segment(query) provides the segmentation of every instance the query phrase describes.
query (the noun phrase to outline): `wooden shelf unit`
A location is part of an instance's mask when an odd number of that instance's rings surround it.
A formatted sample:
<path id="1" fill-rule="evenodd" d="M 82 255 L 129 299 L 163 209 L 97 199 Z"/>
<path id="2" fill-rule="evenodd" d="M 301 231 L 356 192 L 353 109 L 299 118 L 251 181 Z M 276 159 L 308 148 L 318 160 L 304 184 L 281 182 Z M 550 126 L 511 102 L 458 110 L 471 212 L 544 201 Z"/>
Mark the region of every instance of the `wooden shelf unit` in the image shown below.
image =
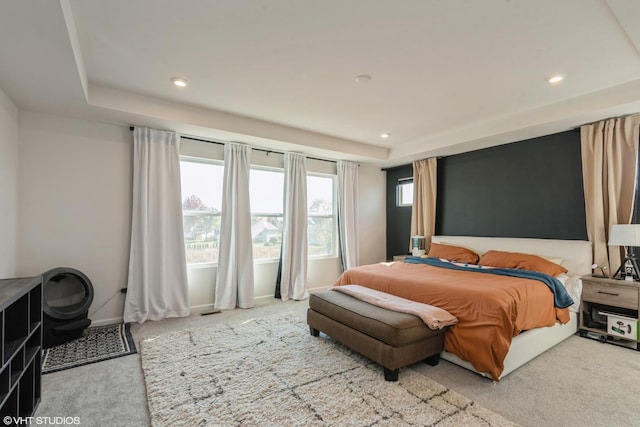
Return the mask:
<path id="1" fill-rule="evenodd" d="M 42 338 L 42 281 L 40 276 L 32 278 L 6 279 L 0 281 L 0 420 L 7 416 L 16 417 L 29 417 L 33 415 L 41 398 L 41 360 Z"/>
<path id="2" fill-rule="evenodd" d="M 637 329 L 640 310 L 640 282 L 612 279 L 585 275 L 582 279 L 583 287 L 580 308 L 580 336 L 586 336 L 599 337 L 602 342 L 609 342 L 640 350 L 640 341 L 637 335 L 626 337 L 609 333 L 607 325 L 600 319 L 594 319 L 594 312 L 604 312 L 614 315 L 634 319 Z"/>

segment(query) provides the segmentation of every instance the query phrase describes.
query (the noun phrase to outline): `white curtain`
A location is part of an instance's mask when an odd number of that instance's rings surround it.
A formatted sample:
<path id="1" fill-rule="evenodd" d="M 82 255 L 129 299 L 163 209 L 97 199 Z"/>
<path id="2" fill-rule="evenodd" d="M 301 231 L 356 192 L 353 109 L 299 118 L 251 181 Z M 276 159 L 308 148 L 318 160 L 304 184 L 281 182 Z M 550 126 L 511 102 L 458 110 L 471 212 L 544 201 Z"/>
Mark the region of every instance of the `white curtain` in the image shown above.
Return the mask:
<path id="1" fill-rule="evenodd" d="M 222 209 L 221 213 L 220 240 L 214 309 L 250 308 L 254 306 L 254 280 L 251 227 L 251 214 L 249 193 L 251 148 L 245 145 L 225 143 Z"/>
<path id="2" fill-rule="evenodd" d="M 142 323 L 147 320 L 159 320 L 169 317 L 181 317 L 190 315 L 182 216 L 179 150 L 179 138 L 175 133 L 145 128 L 135 127 L 134 132 L 132 225 L 128 280 L 123 319 L 125 323 L 132 322 Z"/>
<path id="3" fill-rule="evenodd" d="M 343 269 L 346 270 L 357 266 L 359 257 L 358 250 L 358 164 L 344 161 L 337 162 L 338 180 L 338 222 L 339 228 L 340 250 Z"/>
<path id="4" fill-rule="evenodd" d="M 307 203 L 306 160 L 304 155 L 292 153 L 285 153 L 284 190 L 283 233 L 282 244 L 282 276 L 280 288 L 281 297 L 283 301 L 290 299 L 299 300 L 306 299 L 309 295 L 306 289 L 308 252 L 307 243 L 307 230 L 308 226 Z"/>

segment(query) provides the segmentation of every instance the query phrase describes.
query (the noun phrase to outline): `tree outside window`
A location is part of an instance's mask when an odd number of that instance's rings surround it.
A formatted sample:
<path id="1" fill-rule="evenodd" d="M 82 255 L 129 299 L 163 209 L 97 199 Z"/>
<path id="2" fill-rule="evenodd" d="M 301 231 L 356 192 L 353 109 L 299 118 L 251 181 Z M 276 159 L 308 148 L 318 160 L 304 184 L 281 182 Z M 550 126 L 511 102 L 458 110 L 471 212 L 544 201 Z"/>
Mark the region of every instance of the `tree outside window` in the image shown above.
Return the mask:
<path id="1" fill-rule="evenodd" d="M 214 263 L 218 261 L 218 252 L 220 232 L 220 222 L 223 167 L 220 163 L 208 163 L 200 161 L 181 160 L 181 169 L 183 225 L 185 240 L 185 249 L 187 264 Z"/>

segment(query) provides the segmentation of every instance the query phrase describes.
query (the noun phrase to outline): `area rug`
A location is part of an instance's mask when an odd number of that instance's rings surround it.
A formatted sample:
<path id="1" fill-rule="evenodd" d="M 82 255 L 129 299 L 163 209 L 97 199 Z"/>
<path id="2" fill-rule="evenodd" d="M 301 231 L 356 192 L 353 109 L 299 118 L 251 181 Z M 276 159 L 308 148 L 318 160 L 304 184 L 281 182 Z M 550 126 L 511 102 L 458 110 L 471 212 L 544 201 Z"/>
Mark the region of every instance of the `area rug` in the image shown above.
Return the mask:
<path id="1" fill-rule="evenodd" d="M 297 315 L 291 314 L 254 319 L 241 323 L 227 323 L 205 328 L 173 332 L 143 339 L 141 343 L 141 356 L 152 426 L 207 426 L 212 425 L 287 426 L 514 426 L 510 421 L 409 368 L 401 369 L 398 382 L 384 382 L 382 368 L 322 335 L 318 338 L 310 336 L 306 322 Z"/>
<path id="2" fill-rule="evenodd" d="M 115 358 L 131 354 L 135 354 L 137 350 L 128 326 L 124 324 L 116 324 L 97 327 L 88 328 L 80 338 L 68 342 L 43 351 L 43 358 L 42 373 L 45 374 Z"/>

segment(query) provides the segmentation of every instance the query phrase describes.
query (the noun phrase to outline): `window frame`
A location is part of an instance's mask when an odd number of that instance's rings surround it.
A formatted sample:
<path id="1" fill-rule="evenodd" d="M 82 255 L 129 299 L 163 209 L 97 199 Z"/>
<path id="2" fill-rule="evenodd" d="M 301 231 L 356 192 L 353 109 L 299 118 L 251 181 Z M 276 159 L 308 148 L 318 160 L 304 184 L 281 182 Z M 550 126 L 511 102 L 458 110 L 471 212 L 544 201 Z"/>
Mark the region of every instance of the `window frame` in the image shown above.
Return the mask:
<path id="1" fill-rule="evenodd" d="M 224 161 L 216 159 L 203 157 L 198 157 L 186 155 L 179 155 L 179 162 L 186 162 L 221 166 L 224 173 Z M 221 217 L 222 208 L 217 212 L 195 211 L 186 211 L 182 208 L 183 224 L 185 215 L 189 216 L 203 216 Z M 210 261 L 190 263 L 186 260 L 187 269 L 209 268 L 218 265 L 218 260 Z M 185 252 L 187 251 L 187 245 L 186 234 L 183 229 Z M 181 176 L 181 183 L 182 181 L 182 174 Z M 181 198 L 182 200 L 182 193 Z"/>
<path id="2" fill-rule="evenodd" d="M 250 214 L 251 218 L 258 217 L 281 218 L 281 220 L 284 224 L 284 198 L 281 202 L 282 206 L 282 214 L 271 213 L 253 212 L 253 208 Z M 284 175 L 284 169 L 278 167 L 250 164 L 250 170 L 255 170 L 275 172 L 280 172 Z M 253 264 L 261 264 L 279 262 L 280 256 L 272 258 L 253 258 Z M 283 180 L 283 198 L 284 196 L 284 178 Z M 280 246 L 280 248 L 282 244 L 282 240 Z M 253 248 L 253 241 L 252 246 Z"/>
<path id="3" fill-rule="evenodd" d="M 328 178 L 332 179 L 332 214 L 310 214 L 307 209 L 307 218 L 315 217 L 324 219 L 329 218 L 333 219 L 332 242 L 332 246 L 333 250 L 331 254 L 311 255 L 308 256 L 309 259 L 329 259 L 338 257 L 338 250 L 339 240 L 338 236 L 339 232 L 338 227 L 337 188 L 337 175 L 333 174 L 316 172 L 307 172 L 307 177 L 314 176 Z M 308 196 L 308 188 L 307 190 L 307 198 Z"/>

